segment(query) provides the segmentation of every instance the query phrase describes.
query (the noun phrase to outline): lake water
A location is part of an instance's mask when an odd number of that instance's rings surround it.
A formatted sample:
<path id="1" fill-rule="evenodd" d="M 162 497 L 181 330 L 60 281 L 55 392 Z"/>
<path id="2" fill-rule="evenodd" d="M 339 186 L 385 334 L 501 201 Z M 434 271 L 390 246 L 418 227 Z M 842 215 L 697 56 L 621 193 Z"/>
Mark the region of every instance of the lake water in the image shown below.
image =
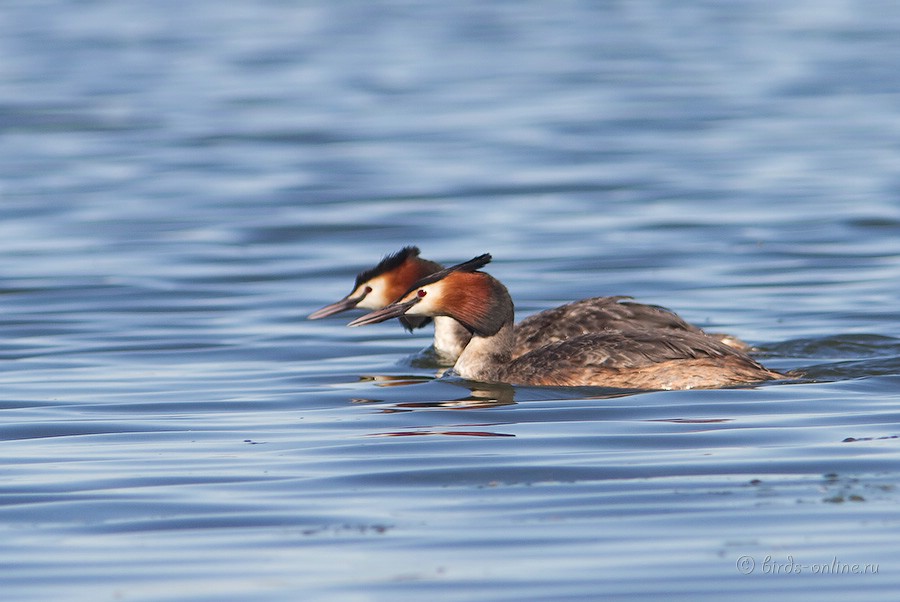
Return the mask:
<path id="1" fill-rule="evenodd" d="M 0 580 L 4 600 L 130 601 L 317 600 L 632 600 L 895 600 L 900 582 L 900 4 L 887 1 L 541 3 L 309 1 L 173 2 L 40 0 L 0 6 L 0 335 Z M 395 322 L 348 330 L 351 314 L 307 322 L 307 313 L 348 293 L 356 273 L 407 244 L 418 244 L 425 257 L 449 264 L 491 251 L 490 272 L 509 286 L 519 317 L 585 296 L 622 294 L 669 307 L 700 326 L 737 335 L 754 344 L 766 366 L 803 371 L 804 380 L 742 389 L 621 394 L 608 390 L 476 387 L 445 378 L 421 354 L 431 330 L 406 333 Z"/>

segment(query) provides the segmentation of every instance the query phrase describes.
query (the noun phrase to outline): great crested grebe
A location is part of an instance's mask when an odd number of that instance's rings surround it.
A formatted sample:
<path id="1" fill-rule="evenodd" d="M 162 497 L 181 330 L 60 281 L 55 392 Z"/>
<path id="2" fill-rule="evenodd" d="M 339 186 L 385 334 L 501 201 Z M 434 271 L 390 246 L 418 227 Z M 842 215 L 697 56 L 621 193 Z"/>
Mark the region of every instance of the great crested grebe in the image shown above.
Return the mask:
<path id="1" fill-rule="evenodd" d="M 741 350 L 750 349 L 746 343 L 730 335 L 707 333 L 665 308 L 634 302 L 623 296 L 587 298 L 537 313 L 522 320 L 514 328 L 516 342 L 512 352 L 514 358 L 551 343 L 590 332 L 628 328 L 652 329 L 657 328 L 691 332 L 712 337 Z M 385 307 L 397 299 L 419 280 L 442 269 L 441 264 L 419 257 L 420 251 L 416 246 L 407 246 L 396 253 L 386 256 L 375 266 L 358 274 L 352 292 L 342 299 L 310 314 L 307 319 L 319 319 L 355 308 L 374 310 Z M 445 316 L 434 316 L 434 350 L 451 364 L 456 360 L 471 338 L 471 333 L 452 318 Z M 408 330 L 425 326 L 430 320 L 424 316 L 401 316 L 401 321 Z M 489 255 L 484 263 L 491 261 Z"/>
<path id="2" fill-rule="evenodd" d="M 517 385 L 578 386 L 600 386 L 636 389 L 677 389 L 712 388 L 784 378 L 782 374 L 768 370 L 742 352 L 706 335 L 684 330 L 627 328 L 582 334 L 549 344 L 514 359 L 513 350 L 515 346 L 513 302 L 505 286 L 487 273 L 476 271 L 490 260 L 490 255 L 484 255 L 429 275 L 416 283 L 397 302 L 358 318 L 348 325 L 355 326 L 375 323 L 399 316 L 452 317 L 472 333 L 471 339 L 455 363 L 454 370 L 461 378 L 485 382 L 502 382 Z"/>

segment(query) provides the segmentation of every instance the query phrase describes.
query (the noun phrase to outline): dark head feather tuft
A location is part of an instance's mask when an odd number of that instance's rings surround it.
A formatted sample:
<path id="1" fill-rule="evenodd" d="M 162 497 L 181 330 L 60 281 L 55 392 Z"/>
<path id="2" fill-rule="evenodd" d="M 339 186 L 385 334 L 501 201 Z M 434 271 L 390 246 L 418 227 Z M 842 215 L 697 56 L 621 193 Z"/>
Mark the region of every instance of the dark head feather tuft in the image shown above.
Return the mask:
<path id="1" fill-rule="evenodd" d="M 418 257 L 420 252 L 418 247 L 410 245 L 403 248 L 398 252 L 386 256 L 374 267 L 363 271 L 358 274 L 354 286 L 354 290 L 362 284 L 380 275 L 395 269 L 411 258 Z"/>
<path id="2" fill-rule="evenodd" d="M 441 280 L 453 272 L 474 272 L 488 264 L 491 261 L 492 257 L 488 252 L 467 261 L 437 271 L 416 281 L 407 291 L 404 296 L 417 289 Z"/>

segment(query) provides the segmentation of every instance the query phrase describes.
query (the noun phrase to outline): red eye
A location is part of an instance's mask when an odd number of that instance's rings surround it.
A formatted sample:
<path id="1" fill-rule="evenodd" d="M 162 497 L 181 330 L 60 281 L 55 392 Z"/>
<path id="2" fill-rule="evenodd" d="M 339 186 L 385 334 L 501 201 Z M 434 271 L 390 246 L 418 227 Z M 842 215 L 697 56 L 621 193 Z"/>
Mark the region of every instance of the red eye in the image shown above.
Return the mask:
<path id="1" fill-rule="evenodd" d="M 418 289 L 417 296 L 420 298 L 425 297 L 427 293 L 424 289 L 420 289 L 419 291 Z"/>
<path id="2" fill-rule="evenodd" d="M 368 294 L 372 292 L 372 290 L 373 290 L 371 286 L 366 286 L 364 290 L 364 294 Z"/>

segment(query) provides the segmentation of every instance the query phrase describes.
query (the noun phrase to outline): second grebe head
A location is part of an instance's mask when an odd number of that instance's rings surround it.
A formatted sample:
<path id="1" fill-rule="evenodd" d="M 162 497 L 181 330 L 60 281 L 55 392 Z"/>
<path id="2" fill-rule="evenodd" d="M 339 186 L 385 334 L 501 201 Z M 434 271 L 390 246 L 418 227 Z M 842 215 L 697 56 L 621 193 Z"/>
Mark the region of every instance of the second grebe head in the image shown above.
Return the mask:
<path id="1" fill-rule="evenodd" d="M 484 336 L 496 334 L 504 324 L 513 322 L 513 305 L 506 288 L 497 280 L 488 274 L 477 271 L 491 260 L 490 254 L 485 254 L 432 274 L 418 281 L 397 302 L 352 321 L 348 326 L 358 326 L 376 323 L 400 316 L 422 316 L 427 317 L 448 316 L 456 320 L 473 333 Z"/>
<path id="2" fill-rule="evenodd" d="M 308 319 L 319 319 L 355 308 L 368 309 L 380 309 L 395 301 L 418 280 L 441 269 L 439 264 L 419 257 L 420 250 L 414 246 L 407 246 L 396 253 L 386 256 L 375 266 L 358 274 L 352 292 L 342 299 L 319 309 L 309 315 Z"/>

